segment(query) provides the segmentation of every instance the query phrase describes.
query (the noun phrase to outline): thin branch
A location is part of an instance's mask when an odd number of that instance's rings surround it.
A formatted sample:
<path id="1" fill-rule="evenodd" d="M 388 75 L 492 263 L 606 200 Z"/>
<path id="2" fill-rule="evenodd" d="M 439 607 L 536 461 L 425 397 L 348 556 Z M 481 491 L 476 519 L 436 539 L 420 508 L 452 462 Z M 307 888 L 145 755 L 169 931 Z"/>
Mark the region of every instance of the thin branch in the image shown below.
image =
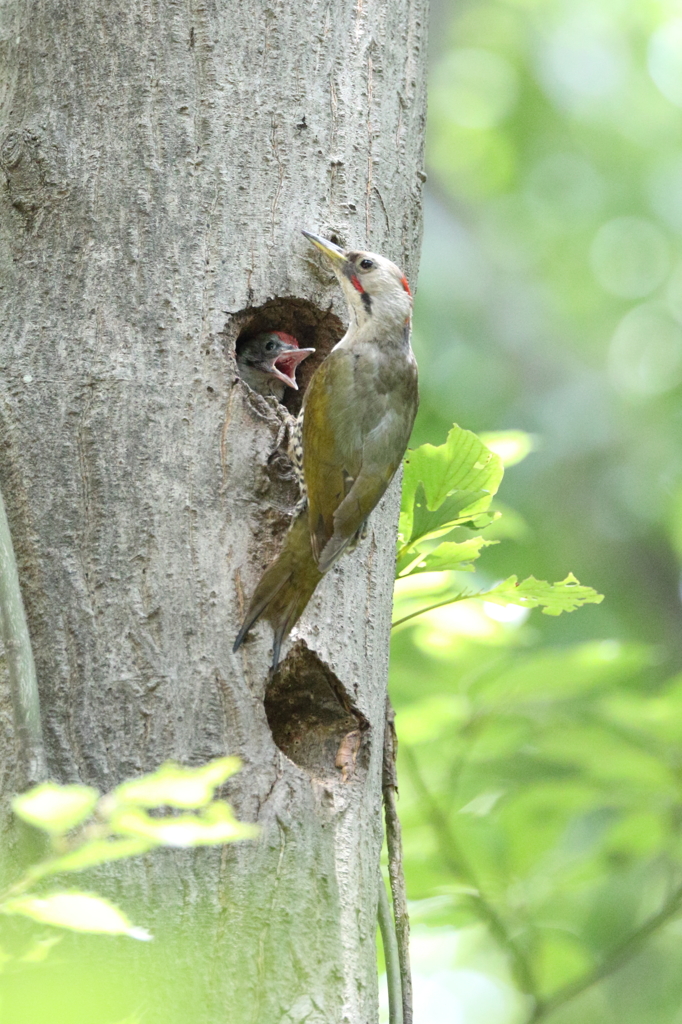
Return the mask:
<path id="1" fill-rule="evenodd" d="M 511 935 L 504 921 L 483 893 L 475 872 L 462 852 L 445 815 L 424 781 L 414 753 L 409 747 L 405 747 L 405 756 L 413 783 L 423 801 L 438 840 L 442 860 L 453 874 L 466 880 L 474 891 L 466 895 L 478 914 L 488 925 L 493 935 L 509 954 L 514 977 L 521 990 L 530 995 L 537 1001 L 537 990 L 530 963 Z"/>
<path id="2" fill-rule="evenodd" d="M 498 940 L 509 952 L 515 977 L 522 990 L 535 998 L 535 1006 L 526 1024 L 538 1024 L 562 1006 L 582 994 L 620 968 L 639 952 L 646 940 L 682 910 L 682 885 L 678 886 L 660 910 L 632 932 L 608 954 L 600 965 L 543 1000 L 538 997 L 530 965 L 526 957 L 511 937 L 503 921 L 481 891 L 475 873 L 466 860 L 439 805 L 425 784 L 413 751 L 406 746 L 405 754 L 412 781 L 427 807 L 433 828 L 437 835 L 442 859 L 452 872 L 468 881 L 476 891 L 469 898 Z"/>
<path id="3" fill-rule="evenodd" d="M 452 811 L 459 796 L 459 784 L 465 768 L 470 760 L 471 749 L 477 740 L 477 727 L 483 724 L 482 720 L 470 722 L 471 731 L 467 737 L 463 736 L 463 729 L 459 730 L 459 739 L 463 749 L 461 756 L 454 758 L 448 773 L 446 809 L 448 814 Z"/>
<path id="4" fill-rule="evenodd" d="M 400 625 L 420 615 L 430 611 L 444 606 L 471 598 L 484 596 L 491 591 L 484 591 L 482 592 L 465 592 L 454 597 L 447 598 L 446 600 L 421 608 L 414 612 L 392 623 L 391 628 L 395 628 Z"/>
<path id="5" fill-rule="evenodd" d="M 660 910 L 632 932 L 608 954 L 601 964 L 580 978 L 560 989 L 546 1000 L 539 1000 L 527 1024 L 536 1024 L 561 1006 L 572 1000 L 621 967 L 639 951 L 646 940 L 679 912 L 682 902 L 682 884 L 673 893 Z"/>
<path id="6" fill-rule="evenodd" d="M 402 992 L 403 1024 L 413 1024 L 413 1004 L 409 949 L 409 938 L 410 930 L 402 858 L 402 833 L 396 805 L 397 783 L 396 761 L 397 741 L 394 725 L 394 711 L 387 697 L 383 755 L 383 769 L 382 782 L 389 875 L 391 887 Z"/>
<path id="7" fill-rule="evenodd" d="M 378 881 L 378 918 L 385 958 L 389 1005 L 389 1024 L 404 1024 L 402 990 L 397 937 L 388 897 L 383 878 L 380 871 Z"/>
<path id="8" fill-rule="evenodd" d="M 47 774 L 36 673 L 31 645 L 22 598 L 12 540 L 3 500 L 0 493 L 0 632 L 5 649 L 16 733 L 24 764 L 25 783 L 30 784 L 45 780 Z"/>

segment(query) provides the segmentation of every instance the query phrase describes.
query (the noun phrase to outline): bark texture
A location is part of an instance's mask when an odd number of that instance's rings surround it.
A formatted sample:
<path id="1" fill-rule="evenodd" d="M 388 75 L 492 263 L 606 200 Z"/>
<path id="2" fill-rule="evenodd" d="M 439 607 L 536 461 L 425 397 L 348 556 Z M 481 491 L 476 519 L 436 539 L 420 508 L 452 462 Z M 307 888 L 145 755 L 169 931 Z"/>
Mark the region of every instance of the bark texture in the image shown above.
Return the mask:
<path id="1" fill-rule="evenodd" d="M 420 242 L 426 0 L 49 0 L 4 0 L 0 26 L 0 273 L 3 332 L 0 341 L 0 471 L 36 659 L 50 775 L 60 782 L 80 780 L 104 789 L 170 759 L 194 766 L 226 753 L 240 754 L 245 768 L 226 790 L 240 817 L 262 825 L 260 840 L 226 849 L 161 854 L 100 872 L 95 879 L 158 936 L 157 952 L 138 953 L 140 978 L 155 955 L 169 983 L 147 994 L 144 1021 L 366 1023 L 376 1020 L 375 931 L 383 734 L 397 492 L 395 485 L 372 518 L 370 536 L 325 579 L 302 621 L 279 677 L 268 685 L 270 630 L 263 624 L 236 657 L 230 650 L 243 609 L 261 570 L 278 549 L 297 494 L 282 459 L 272 457 L 281 423 L 274 409 L 235 379 L 234 345 L 240 331 L 262 325 L 287 329 L 324 353 L 339 336 L 346 313 L 340 292 L 299 233 L 302 227 L 389 255 L 414 279 Z M 0 771 L 5 794 L 17 785 L 9 698 L 2 698 Z M 191 1011 L 174 983 L 184 975 Z"/>

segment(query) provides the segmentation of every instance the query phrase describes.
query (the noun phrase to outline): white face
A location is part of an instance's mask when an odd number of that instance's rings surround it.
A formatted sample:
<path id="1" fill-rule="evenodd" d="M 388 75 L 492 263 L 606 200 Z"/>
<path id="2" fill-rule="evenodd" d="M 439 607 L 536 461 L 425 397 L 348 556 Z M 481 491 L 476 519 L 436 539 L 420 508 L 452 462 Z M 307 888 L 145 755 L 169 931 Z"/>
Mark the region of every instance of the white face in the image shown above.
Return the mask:
<path id="1" fill-rule="evenodd" d="M 334 268 L 350 305 L 356 312 L 359 322 L 388 320 L 402 323 L 411 314 L 412 300 L 407 280 L 397 266 L 385 257 L 373 253 L 348 251 L 342 264 L 334 264 Z"/>
<path id="2" fill-rule="evenodd" d="M 359 280 L 364 290 L 371 295 L 379 295 L 399 288 L 410 296 L 409 286 L 406 279 L 398 267 L 385 257 L 370 252 L 348 252 L 346 256 L 347 264 L 345 275 L 352 281 L 351 274 Z"/>
<path id="3" fill-rule="evenodd" d="M 404 331 L 405 324 L 409 322 L 412 306 L 412 300 L 408 282 L 398 267 L 388 259 L 375 253 L 360 251 L 344 251 L 335 243 L 304 230 L 303 235 L 314 245 L 324 253 L 339 280 L 350 308 L 352 318 L 360 328 L 369 328 Z"/>

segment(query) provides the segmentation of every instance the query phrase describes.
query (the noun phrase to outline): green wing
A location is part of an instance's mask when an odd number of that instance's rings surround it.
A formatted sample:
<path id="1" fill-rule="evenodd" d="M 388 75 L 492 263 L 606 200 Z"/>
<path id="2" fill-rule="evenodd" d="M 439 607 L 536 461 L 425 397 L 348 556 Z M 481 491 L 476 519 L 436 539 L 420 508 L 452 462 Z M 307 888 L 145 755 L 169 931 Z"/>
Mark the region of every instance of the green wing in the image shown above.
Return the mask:
<path id="1" fill-rule="evenodd" d="M 303 466 L 308 498 L 312 550 L 321 572 L 325 572 L 348 546 L 382 496 L 401 462 L 408 441 L 417 407 L 416 367 L 413 361 L 395 363 L 354 353 L 349 349 L 335 349 L 314 376 L 307 392 L 303 422 Z"/>
<path id="2" fill-rule="evenodd" d="M 334 532 L 334 514 L 345 498 L 360 470 L 362 458 L 362 439 L 360 433 L 347 420 L 352 414 L 350 396 L 353 389 L 352 361 L 344 350 L 334 350 L 323 362 L 311 380 L 306 396 L 303 423 L 303 468 L 308 498 L 310 531 L 313 554 L 318 561 L 322 551 Z"/>

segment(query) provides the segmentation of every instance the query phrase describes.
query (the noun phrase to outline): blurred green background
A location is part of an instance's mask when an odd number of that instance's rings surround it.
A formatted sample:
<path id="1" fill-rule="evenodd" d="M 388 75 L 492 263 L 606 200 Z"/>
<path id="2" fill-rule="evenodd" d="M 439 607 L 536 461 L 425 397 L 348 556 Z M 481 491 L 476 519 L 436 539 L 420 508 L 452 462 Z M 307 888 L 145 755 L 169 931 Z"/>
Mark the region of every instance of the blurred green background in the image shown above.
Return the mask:
<path id="1" fill-rule="evenodd" d="M 427 200 L 424 246 L 415 312 L 415 347 L 420 364 L 422 403 L 413 444 L 442 442 L 452 421 L 478 432 L 521 429 L 533 436 L 534 451 L 506 471 L 497 507 L 506 513 L 492 529 L 502 543 L 486 549 L 466 586 L 485 586 L 513 573 L 560 581 L 570 572 L 605 595 L 605 601 L 557 618 L 473 602 L 443 608 L 395 630 L 390 689 L 397 712 L 407 883 L 413 916 L 417 1024 L 682 1024 L 682 620 L 680 602 L 682 519 L 682 11 L 678 3 L 641 0 L 436 0 L 432 16 Z"/>

